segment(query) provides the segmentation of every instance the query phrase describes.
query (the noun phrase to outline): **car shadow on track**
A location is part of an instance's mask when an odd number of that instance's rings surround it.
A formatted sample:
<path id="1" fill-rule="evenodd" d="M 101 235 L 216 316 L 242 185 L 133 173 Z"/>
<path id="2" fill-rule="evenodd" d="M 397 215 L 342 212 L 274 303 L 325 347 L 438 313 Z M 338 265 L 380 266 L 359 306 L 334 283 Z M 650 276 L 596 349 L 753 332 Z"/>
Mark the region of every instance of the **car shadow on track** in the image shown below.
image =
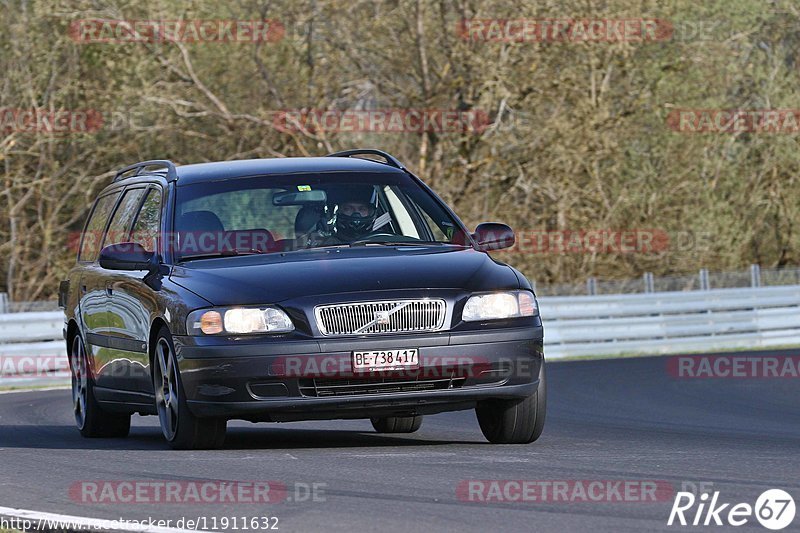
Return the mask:
<path id="1" fill-rule="evenodd" d="M 225 449 L 281 449 L 285 450 L 302 449 L 350 448 L 433 446 L 459 444 L 487 444 L 484 442 L 445 439 L 431 439 L 412 434 L 402 435 L 380 434 L 355 430 L 324 430 L 277 428 L 268 427 L 253 429 L 239 429 L 229 430 L 225 443 Z"/>
<path id="2" fill-rule="evenodd" d="M 302 429 L 265 427 L 256 429 L 244 428 L 230 428 L 222 450 L 286 450 L 309 449 L 402 447 L 453 445 L 451 444 L 483 445 L 488 443 L 478 441 L 443 439 L 437 440 L 411 435 L 401 436 L 370 433 L 358 430 Z M 158 427 L 133 427 L 128 438 L 94 439 L 82 438 L 75 427 L 51 425 L 3 425 L 1 431 L 0 448 L 19 448 L 69 450 L 164 450 L 169 448 Z"/>

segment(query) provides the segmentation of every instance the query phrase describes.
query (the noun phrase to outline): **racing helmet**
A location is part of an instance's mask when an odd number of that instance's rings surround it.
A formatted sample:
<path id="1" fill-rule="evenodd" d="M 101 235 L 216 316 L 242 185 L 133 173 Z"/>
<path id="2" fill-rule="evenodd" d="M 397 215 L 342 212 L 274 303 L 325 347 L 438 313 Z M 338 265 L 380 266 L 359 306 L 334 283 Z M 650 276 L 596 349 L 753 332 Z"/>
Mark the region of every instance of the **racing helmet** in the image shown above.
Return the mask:
<path id="1" fill-rule="evenodd" d="M 333 211 L 335 215 L 334 231 L 338 238 L 348 241 L 356 240 L 370 234 L 373 230 L 377 214 L 377 194 L 375 189 L 372 185 L 364 184 L 340 186 L 330 193 L 333 204 Z"/>

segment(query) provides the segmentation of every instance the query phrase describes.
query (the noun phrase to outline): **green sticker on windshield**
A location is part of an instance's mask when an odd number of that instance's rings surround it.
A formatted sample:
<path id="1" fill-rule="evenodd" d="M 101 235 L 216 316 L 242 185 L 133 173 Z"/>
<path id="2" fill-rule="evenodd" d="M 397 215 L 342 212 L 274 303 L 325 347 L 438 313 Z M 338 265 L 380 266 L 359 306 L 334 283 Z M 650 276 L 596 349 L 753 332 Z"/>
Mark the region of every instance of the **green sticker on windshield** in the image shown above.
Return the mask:
<path id="1" fill-rule="evenodd" d="M 298 191 L 311 191 L 311 186 L 307 185 L 298 185 L 297 187 Z"/>

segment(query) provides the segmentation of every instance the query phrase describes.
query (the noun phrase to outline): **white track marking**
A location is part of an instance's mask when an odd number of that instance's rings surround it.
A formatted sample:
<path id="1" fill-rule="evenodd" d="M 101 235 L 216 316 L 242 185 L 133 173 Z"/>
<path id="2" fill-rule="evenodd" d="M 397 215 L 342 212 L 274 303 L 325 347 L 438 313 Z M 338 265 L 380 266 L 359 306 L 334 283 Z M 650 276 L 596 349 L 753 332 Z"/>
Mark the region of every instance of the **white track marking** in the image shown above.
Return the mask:
<path id="1" fill-rule="evenodd" d="M 195 533 L 196 530 L 191 530 L 134 524 L 129 524 L 115 520 L 108 520 L 41 512 L 19 509 L 0 507 L 0 516 L 31 521 L 35 525 L 40 524 L 45 527 L 60 529 L 79 529 L 85 531 L 110 531 L 140 533 L 183 533 L 190 532 Z"/>

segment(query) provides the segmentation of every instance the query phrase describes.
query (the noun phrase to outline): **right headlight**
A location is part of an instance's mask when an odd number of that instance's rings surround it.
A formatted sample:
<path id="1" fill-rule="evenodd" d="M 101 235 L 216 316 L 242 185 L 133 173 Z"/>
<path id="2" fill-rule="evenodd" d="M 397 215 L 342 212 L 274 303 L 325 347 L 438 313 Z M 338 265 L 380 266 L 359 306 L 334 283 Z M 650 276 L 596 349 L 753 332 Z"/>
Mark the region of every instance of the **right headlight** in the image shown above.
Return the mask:
<path id="1" fill-rule="evenodd" d="M 187 318 L 187 330 L 189 335 L 244 334 L 279 333 L 292 332 L 295 328 L 289 316 L 282 310 L 273 306 L 264 306 L 260 307 L 242 307 L 203 309 L 191 312 Z"/>
<path id="2" fill-rule="evenodd" d="M 476 321 L 502 319 L 534 316 L 538 314 L 538 306 L 533 293 L 526 291 L 509 291 L 471 296 L 466 303 L 462 315 L 463 321 Z"/>

